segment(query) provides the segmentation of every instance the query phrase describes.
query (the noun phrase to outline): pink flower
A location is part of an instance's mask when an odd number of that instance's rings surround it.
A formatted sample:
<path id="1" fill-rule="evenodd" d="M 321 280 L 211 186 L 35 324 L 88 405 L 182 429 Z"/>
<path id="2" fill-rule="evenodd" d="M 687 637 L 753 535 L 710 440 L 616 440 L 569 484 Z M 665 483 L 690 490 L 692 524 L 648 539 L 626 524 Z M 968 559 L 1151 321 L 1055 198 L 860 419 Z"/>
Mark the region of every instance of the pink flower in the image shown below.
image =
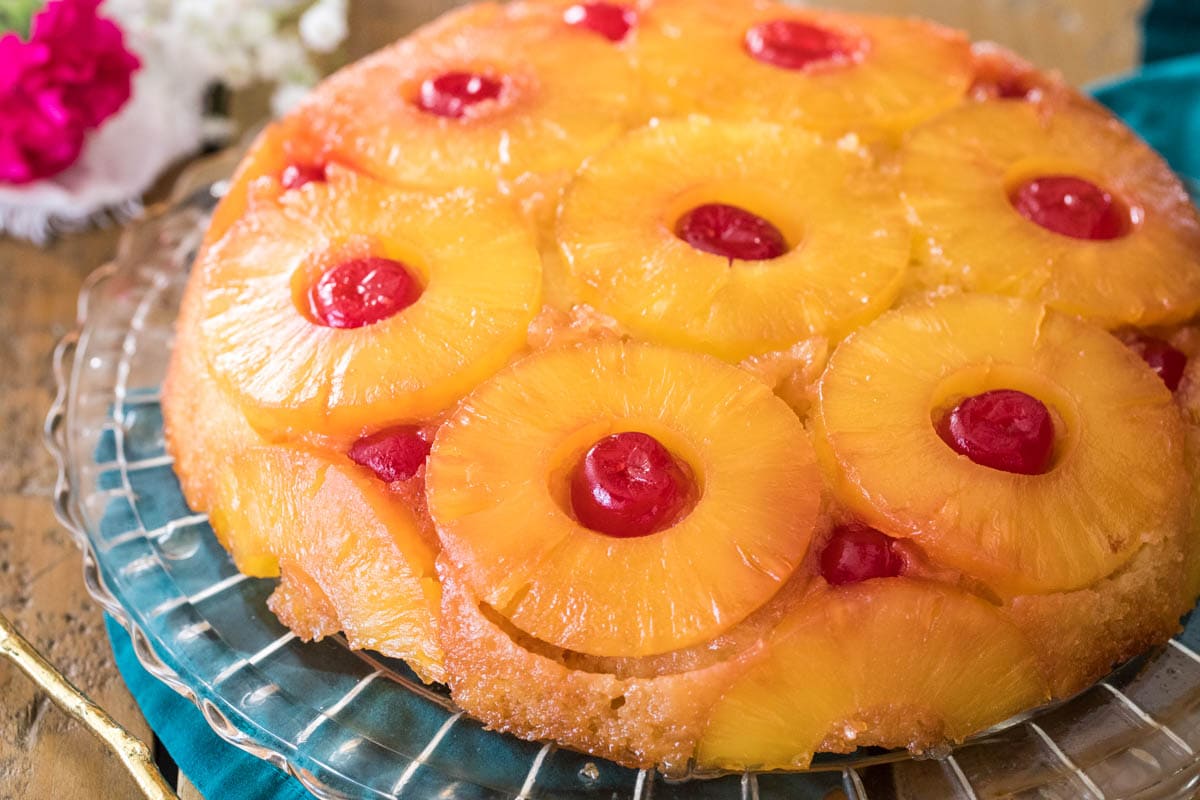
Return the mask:
<path id="1" fill-rule="evenodd" d="M 78 159 L 87 132 L 101 125 L 127 102 L 132 92 L 132 74 L 141 66 L 137 58 L 125 48 L 122 33 L 116 25 L 98 15 L 99 0 L 51 0 L 34 18 L 29 41 L 23 41 L 15 32 L 0 36 L 0 182 L 22 184 L 59 174 Z"/>

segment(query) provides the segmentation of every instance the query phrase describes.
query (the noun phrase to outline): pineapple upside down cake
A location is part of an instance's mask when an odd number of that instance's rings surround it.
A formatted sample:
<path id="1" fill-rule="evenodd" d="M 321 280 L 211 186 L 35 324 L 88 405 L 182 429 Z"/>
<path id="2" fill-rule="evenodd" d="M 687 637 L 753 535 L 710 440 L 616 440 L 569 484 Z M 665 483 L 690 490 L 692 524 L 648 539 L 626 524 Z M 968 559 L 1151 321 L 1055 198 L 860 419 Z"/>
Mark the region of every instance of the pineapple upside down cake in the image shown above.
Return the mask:
<path id="1" fill-rule="evenodd" d="M 700 769 L 805 768 L 815 753 L 873 745 L 923 750 L 961 740 L 1024 710 L 1080 690 L 1119 662 L 1172 635 L 1200 589 L 1200 229 L 1198 214 L 1168 166 L 1130 131 L 1078 92 L 1002 50 L 923 21 L 804 10 L 761 0 L 628 0 L 622 3 L 531 0 L 465 7 L 325 81 L 295 112 L 262 132 L 220 203 L 185 296 L 165 397 L 170 447 L 189 503 L 204 513 L 244 574 L 280 578 L 270 608 L 305 639 L 343 632 L 351 645 L 404 659 L 423 680 L 446 683 L 457 705 L 492 728 L 671 773 Z"/>

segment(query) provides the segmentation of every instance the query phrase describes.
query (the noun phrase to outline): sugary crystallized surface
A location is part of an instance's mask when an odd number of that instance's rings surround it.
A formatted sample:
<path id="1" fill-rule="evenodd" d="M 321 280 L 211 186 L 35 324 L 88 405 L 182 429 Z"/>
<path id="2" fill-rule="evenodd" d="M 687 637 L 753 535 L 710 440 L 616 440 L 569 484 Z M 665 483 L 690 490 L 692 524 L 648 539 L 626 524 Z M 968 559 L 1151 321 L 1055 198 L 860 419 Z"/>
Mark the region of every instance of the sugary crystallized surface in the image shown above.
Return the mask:
<path id="1" fill-rule="evenodd" d="M 169 446 L 189 503 L 206 514 L 243 573 L 281 579 L 270 608 L 306 640 L 344 632 L 350 644 L 406 660 L 424 680 L 444 682 L 462 709 L 496 729 L 663 771 L 805 768 L 814 753 L 873 745 L 923 750 L 959 740 L 1032 706 L 1077 692 L 1118 662 L 1169 636 L 1200 590 L 1200 328 L 1200 219 L 1170 168 L 1127 129 L 1055 76 L 933 23 L 725 0 L 530 1 L 466 6 L 328 79 L 290 116 L 268 127 L 246 156 L 214 218 L 184 299 L 164 400 Z"/>

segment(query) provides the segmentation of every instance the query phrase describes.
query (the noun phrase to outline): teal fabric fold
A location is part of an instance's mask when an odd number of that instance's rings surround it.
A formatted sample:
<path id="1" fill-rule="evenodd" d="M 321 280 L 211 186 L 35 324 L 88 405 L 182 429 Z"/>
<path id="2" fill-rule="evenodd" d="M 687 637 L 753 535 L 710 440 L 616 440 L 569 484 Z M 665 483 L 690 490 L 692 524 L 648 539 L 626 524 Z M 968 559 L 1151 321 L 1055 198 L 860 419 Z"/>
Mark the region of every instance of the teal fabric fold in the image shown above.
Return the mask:
<path id="1" fill-rule="evenodd" d="M 1144 37 L 1143 60 L 1146 64 L 1193 54 L 1200 53 L 1200 2 L 1196 0 L 1154 0 L 1150 5 L 1143 19 Z"/>
<path id="2" fill-rule="evenodd" d="M 1174 169 L 1190 181 L 1193 196 L 1200 185 L 1200 54 L 1151 64 L 1134 76 L 1093 88 L 1094 95 L 1112 110 L 1169 160 Z M 1200 0 L 1196 0 L 1196 8 L 1200 11 Z"/>

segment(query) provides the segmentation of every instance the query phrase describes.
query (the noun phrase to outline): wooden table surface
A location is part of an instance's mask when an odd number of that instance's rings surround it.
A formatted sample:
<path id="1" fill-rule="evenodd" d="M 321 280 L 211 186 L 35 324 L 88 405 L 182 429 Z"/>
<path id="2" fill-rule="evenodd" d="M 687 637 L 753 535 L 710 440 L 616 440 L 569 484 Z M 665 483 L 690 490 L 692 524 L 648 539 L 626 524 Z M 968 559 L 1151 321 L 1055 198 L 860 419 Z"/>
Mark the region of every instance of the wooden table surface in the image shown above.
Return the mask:
<path id="1" fill-rule="evenodd" d="M 47 657 L 138 737 L 148 740 L 149 732 L 120 680 L 104 642 L 103 619 L 82 586 L 79 552 L 52 516 L 50 499 L 55 477 L 53 462 L 40 440 L 41 422 L 55 390 L 48 364 L 55 340 L 71 326 L 81 278 L 112 255 L 118 232 L 109 230 L 67 237 L 45 251 L 0 238 L 0 607 Z M 0 661 L 0 799 L 136 797 L 136 791 L 101 745 L 62 715 L 15 669 Z"/>
<path id="2" fill-rule="evenodd" d="M 114 256 L 120 230 L 113 228 L 63 236 L 43 250 L 0 235 L 0 608 L 55 665 L 134 734 L 149 743 L 152 735 L 121 681 L 108 648 L 101 612 L 84 590 L 79 552 L 55 520 L 50 505 L 56 470 L 41 441 L 41 425 L 55 391 L 49 363 L 56 340 L 73 325 L 77 292 L 85 275 Z M 133 800 L 138 792 L 115 759 L 80 726 L 70 721 L 8 663 L 0 660 L 0 800 Z M 351 0 L 352 32 L 345 56 L 355 58 L 395 38 L 454 3 L 449 0 Z M 252 124 L 262 112 L 261 97 L 235 98 L 235 117 Z M 180 791 L 185 800 L 200 796 L 186 784 Z"/>

